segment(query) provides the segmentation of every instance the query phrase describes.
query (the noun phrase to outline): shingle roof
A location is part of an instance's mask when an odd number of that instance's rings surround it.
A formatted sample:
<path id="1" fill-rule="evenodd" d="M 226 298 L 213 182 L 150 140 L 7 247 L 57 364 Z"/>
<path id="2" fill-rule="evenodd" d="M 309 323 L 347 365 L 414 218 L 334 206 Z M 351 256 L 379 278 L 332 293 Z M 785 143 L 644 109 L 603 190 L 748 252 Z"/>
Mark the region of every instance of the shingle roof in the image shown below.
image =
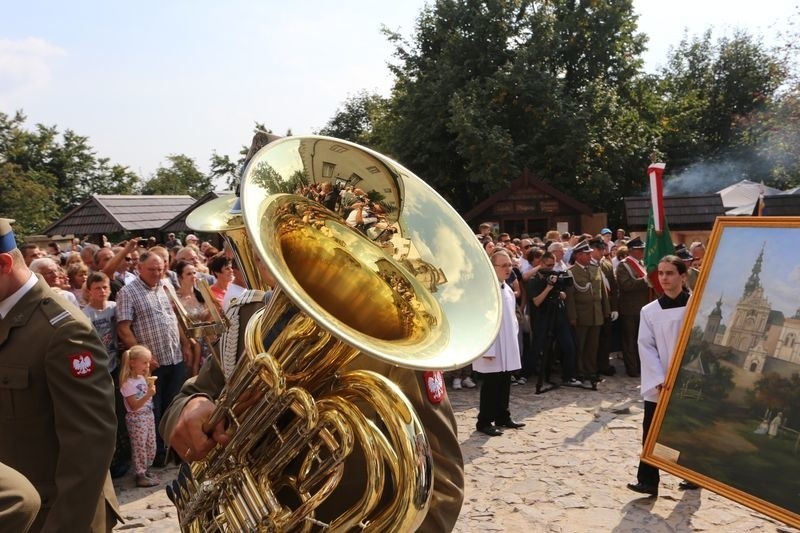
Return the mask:
<path id="1" fill-rule="evenodd" d="M 764 206 L 762 214 L 766 216 L 796 216 L 800 215 L 800 194 L 795 193 L 791 194 L 784 194 L 768 196 L 764 196 Z"/>
<path id="2" fill-rule="evenodd" d="M 159 230 L 164 233 L 171 232 L 175 233 L 184 232 L 190 232 L 191 230 L 186 224 L 186 219 L 189 213 L 198 207 L 214 199 L 224 196 L 232 195 L 234 191 L 211 191 L 184 209 L 164 224 Z"/>
<path id="3" fill-rule="evenodd" d="M 665 216 L 670 229 L 711 229 L 717 216 L 721 216 L 726 213 L 719 193 L 709 195 L 664 197 Z M 646 229 L 651 207 L 650 196 L 630 197 L 624 199 L 627 223 L 627 227 L 636 231 Z"/>
<path id="4" fill-rule="evenodd" d="M 47 235 L 92 234 L 139 231 L 144 230 L 157 230 L 173 217 L 175 213 L 183 210 L 194 203 L 194 199 L 187 195 L 93 195 L 80 205 L 44 229 L 42 233 Z"/>

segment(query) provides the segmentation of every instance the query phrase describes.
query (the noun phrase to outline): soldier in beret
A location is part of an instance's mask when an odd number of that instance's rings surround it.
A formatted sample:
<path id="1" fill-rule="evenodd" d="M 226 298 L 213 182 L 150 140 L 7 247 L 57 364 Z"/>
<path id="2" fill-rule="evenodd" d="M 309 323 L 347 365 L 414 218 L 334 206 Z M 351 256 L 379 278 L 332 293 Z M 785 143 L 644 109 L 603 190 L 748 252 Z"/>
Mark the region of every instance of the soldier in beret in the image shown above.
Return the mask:
<path id="1" fill-rule="evenodd" d="M 118 518 L 116 498 L 108 471 L 115 444 L 116 421 L 113 384 L 108 369 L 108 355 L 87 317 L 76 307 L 55 295 L 47 284 L 29 270 L 19 249 L 8 221 L 0 218 L 0 462 L 21 474 L 34 486 L 41 500 L 41 506 L 30 531 L 64 532 L 111 531 Z M 23 481 L 0 472 L 0 493 L 25 489 Z M 0 505 L 0 529 L 13 522 L 6 520 Z"/>

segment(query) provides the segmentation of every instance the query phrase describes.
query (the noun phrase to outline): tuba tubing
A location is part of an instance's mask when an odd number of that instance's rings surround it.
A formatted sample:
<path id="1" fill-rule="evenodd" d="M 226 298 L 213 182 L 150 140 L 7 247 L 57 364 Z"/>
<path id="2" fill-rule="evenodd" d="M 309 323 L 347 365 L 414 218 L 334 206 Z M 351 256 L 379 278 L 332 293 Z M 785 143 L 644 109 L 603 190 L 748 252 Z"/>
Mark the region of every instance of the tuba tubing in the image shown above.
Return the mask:
<path id="1" fill-rule="evenodd" d="M 284 137 L 257 151 L 247 165 L 241 185 L 241 212 L 235 197 L 218 198 L 195 210 L 186 220 L 193 230 L 222 232 L 245 275 L 249 288 L 268 289 L 256 263 L 263 263 L 276 282 L 269 303 L 248 321 L 244 335 L 244 349 L 225 385 L 205 430 L 225 420 L 231 439 L 225 448 L 216 447 L 205 459 L 183 469 L 168 493 L 177 506 L 182 531 L 295 530 L 414 530 L 424 520 L 432 493 L 434 467 L 429 442 L 412 404 L 395 384 L 376 372 L 349 369 L 360 354 L 412 369 L 458 369 L 481 355 L 498 334 L 501 298 L 489 260 L 464 222 L 430 187 L 391 159 L 352 143 L 324 137 Z M 332 171 L 350 177 L 338 185 L 358 184 L 386 214 L 376 232 L 362 233 L 312 199 L 289 193 L 334 179 Z M 362 477 L 367 481 L 361 492 L 352 493 L 342 485 Z M 330 503 L 341 498 L 346 490 L 349 503 L 331 514 Z"/>

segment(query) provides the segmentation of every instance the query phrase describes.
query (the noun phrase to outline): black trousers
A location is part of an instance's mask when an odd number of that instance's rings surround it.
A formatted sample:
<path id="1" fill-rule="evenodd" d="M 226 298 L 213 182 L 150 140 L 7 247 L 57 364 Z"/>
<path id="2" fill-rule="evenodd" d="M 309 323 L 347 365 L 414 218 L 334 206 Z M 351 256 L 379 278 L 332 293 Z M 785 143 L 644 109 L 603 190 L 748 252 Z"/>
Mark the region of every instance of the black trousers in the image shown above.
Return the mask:
<path id="1" fill-rule="evenodd" d="M 560 348 L 561 358 L 562 380 L 567 381 L 575 377 L 576 367 L 576 346 L 572 328 L 569 323 L 565 311 L 554 307 L 549 313 L 545 311 L 537 314 L 533 326 L 533 347 L 534 355 L 542 362 L 544 351 L 552 348 L 551 343 L 555 340 Z M 542 369 L 545 373 L 548 369 Z"/>
<path id="2" fill-rule="evenodd" d="M 612 336 L 612 325 L 613 323 L 610 318 L 606 318 L 600 332 L 597 356 L 597 368 L 600 373 L 608 373 L 611 367 L 610 360 L 610 356 Z"/>
<path id="3" fill-rule="evenodd" d="M 621 345 L 623 354 L 623 358 L 627 373 L 631 376 L 639 376 L 641 369 L 640 360 L 638 350 L 638 332 L 640 319 L 640 315 L 620 315 L 618 320 L 620 324 Z"/>
<path id="4" fill-rule="evenodd" d="M 657 487 L 660 481 L 659 469 L 640 460 L 637 475 L 638 482 L 644 485 Z M 657 405 L 655 402 L 644 401 L 643 435 L 642 444 L 646 441 Z"/>
<path id="5" fill-rule="evenodd" d="M 500 424 L 504 423 L 510 419 L 509 403 L 510 393 L 510 383 L 511 372 L 483 373 L 483 380 L 480 391 L 480 402 L 477 427 L 484 427 L 493 423 Z"/>

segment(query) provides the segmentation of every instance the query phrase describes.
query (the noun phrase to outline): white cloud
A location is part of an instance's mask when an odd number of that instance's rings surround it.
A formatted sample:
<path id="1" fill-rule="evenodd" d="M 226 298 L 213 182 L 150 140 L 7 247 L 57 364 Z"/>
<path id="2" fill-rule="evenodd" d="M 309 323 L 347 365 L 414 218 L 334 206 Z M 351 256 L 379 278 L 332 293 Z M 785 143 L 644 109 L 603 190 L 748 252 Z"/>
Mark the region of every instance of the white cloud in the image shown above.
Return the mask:
<path id="1" fill-rule="evenodd" d="M 50 81 L 50 62 L 53 58 L 66 55 L 66 51 L 40 38 L 30 37 L 20 40 L 0 39 L 0 104 L 3 104 L 5 99 L 32 91 L 46 88 Z"/>

